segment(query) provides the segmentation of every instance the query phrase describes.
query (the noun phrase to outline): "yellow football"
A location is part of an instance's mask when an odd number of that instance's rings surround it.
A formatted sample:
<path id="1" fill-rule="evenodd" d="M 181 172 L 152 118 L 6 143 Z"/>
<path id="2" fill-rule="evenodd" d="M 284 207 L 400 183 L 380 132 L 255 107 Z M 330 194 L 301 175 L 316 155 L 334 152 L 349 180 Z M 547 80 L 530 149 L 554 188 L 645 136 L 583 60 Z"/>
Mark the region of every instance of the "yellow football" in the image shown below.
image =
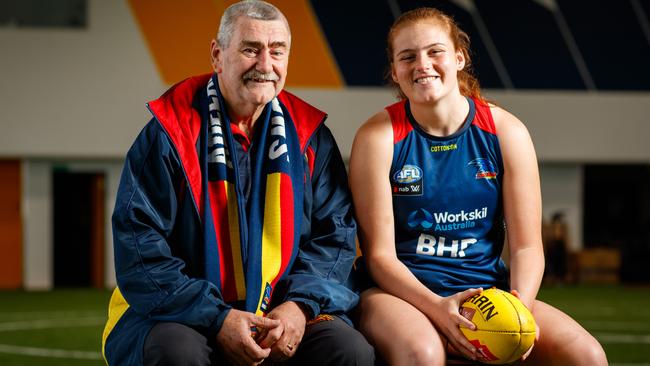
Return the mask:
<path id="1" fill-rule="evenodd" d="M 491 288 L 466 300 L 461 306 L 460 313 L 475 324 L 476 330 L 460 327 L 461 330 L 466 337 L 479 351 L 483 356 L 488 364 L 506 364 L 514 362 L 520 358 L 534 343 L 536 330 L 535 321 L 531 313 L 518 298 L 510 293 L 495 288 Z"/>

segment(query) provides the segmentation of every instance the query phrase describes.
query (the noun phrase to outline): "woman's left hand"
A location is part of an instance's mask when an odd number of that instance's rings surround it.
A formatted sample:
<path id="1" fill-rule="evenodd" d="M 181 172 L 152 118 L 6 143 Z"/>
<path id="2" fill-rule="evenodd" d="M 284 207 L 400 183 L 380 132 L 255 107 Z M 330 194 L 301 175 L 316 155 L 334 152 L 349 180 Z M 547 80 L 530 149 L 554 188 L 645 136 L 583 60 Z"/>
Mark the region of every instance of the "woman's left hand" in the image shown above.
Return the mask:
<path id="1" fill-rule="evenodd" d="M 437 329 L 442 332 L 449 342 L 451 346 L 468 359 L 475 360 L 480 356 L 475 346 L 471 344 L 461 331 L 459 327 L 464 327 L 470 329 L 475 329 L 475 325 L 460 313 L 460 305 L 467 299 L 482 292 L 483 288 L 470 289 L 442 298 L 438 308 L 434 309 L 427 314 L 434 324 Z"/>

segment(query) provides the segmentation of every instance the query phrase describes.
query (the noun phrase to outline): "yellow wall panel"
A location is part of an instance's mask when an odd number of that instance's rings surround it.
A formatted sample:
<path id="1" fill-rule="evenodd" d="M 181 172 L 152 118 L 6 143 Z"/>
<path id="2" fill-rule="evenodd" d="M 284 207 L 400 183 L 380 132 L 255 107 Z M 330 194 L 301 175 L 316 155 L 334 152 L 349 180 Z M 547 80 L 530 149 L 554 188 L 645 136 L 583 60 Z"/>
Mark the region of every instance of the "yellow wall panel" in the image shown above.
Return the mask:
<path id="1" fill-rule="evenodd" d="M 287 16 L 292 32 L 292 44 L 287 85 L 299 87 L 311 87 L 342 88 L 344 82 L 318 21 L 308 0 L 294 0 L 290 1 L 272 1 Z"/>
<path id="2" fill-rule="evenodd" d="M 162 80 L 168 84 L 173 84 L 191 75 L 207 73 L 211 71 L 209 51 L 210 40 L 216 35 L 220 17 L 223 11 L 223 1 L 203 0 L 182 1 L 172 0 L 129 0 L 129 4 L 160 73 Z"/>
<path id="3" fill-rule="evenodd" d="M 221 16 L 226 7 L 236 2 L 232 0 L 194 0 L 185 2 L 174 0 L 129 0 L 129 4 L 163 80 L 166 84 L 173 84 L 189 76 L 210 72 L 209 45 L 211 40 L 216 34 Z M 343 80 L 308 0 L 294 0 L 290 1 L 271 1 L 287 16 L 292 32 L 292 45 L 287 86 L 338 88 L 343 87 Z"/>

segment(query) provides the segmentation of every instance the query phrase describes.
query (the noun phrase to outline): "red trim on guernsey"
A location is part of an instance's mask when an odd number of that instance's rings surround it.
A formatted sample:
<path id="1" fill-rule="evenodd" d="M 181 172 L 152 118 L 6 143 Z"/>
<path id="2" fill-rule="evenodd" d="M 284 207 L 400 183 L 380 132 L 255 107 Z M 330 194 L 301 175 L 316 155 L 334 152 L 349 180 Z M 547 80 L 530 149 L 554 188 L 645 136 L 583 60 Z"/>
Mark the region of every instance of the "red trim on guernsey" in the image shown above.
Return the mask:
<path id="1" fill-rule="evenodd" d="M 310 105 L 304 101 L 292 94 L 283 90 L 278 96 L 278 98 L 287 109 L 295 125 L 300 145 L 301 152 L 304 153 L 306 150 L 306 146 L 310 138 L 327 116 L 327 114 Z M 296 116 L 301 116 L 299 121 L 296 121 Z"/>
<path id="2" fill-rule="evenodd" d="M 406 100 L 401 101 L 393 104 L 385 108 L 389 114 L 392 123 L 393 131 L 393 140 L 394 144 L 395 144 L 405 138 L 412 129 L 412 127 L 407 118 L 405 106 Z"/>
<path id="3" fill-rule="evenodd" d="M 496 130 L 494 122 L 491 111 L 489 106 L 486 102 L 473 98 L 475 105 L 476 114 L 472 124 L 489 133 L 496 135 Z"/>
<path id="4" fill-rule="evenodd" d="M 206 86 L 211 74 L 206 74 L 186 79 L 174 85 L 158 99 L 148 103 L 149 109 L 168 134 L 174 145 L 179 155 L 189 183 L 199 212 L 203 212 L 203 205 L 201 192 L 202 182 L 201 171 L 195 144 L 200 133 L 201 119 L 197 110 L 191 107 L 198 89 Z"/>

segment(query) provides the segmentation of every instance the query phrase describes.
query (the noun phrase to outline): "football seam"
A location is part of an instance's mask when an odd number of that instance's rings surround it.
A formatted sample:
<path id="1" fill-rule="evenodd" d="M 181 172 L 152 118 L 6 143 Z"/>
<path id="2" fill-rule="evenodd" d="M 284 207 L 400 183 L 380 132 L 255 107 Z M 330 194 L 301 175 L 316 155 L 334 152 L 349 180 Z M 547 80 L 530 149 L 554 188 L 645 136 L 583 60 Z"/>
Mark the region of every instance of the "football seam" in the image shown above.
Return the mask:
<path id="1" fill-rule="evenodd" d="M 518 334 L 527 335 L 534 334 L 534 332 L 524 332 L 506 331 L 489 330 L 483 329 L 476 329 L 475 331 L 487 332 L 492 333 L 501 333 Z"/>
<path id="2" fill-rule="evenodd" d="M 515 305 L 507 296 L 503 295 L 503 296 L 511 305 L 514 308 L 517 315 L 517 320 L 519 324 L 519 328 L 520 332 L 517 333 L 521 334 L 532 334 L 532 332 L 521 332 L 522 326 L 521 317 Z M 522 341 L 521 337 L 519 337 L 518 344 L 517 348 L 508 356 L 508 360 L 513 357 L 513 353 L 514 354 L 516 350 L 518 348 L 521 347 Z"/>

